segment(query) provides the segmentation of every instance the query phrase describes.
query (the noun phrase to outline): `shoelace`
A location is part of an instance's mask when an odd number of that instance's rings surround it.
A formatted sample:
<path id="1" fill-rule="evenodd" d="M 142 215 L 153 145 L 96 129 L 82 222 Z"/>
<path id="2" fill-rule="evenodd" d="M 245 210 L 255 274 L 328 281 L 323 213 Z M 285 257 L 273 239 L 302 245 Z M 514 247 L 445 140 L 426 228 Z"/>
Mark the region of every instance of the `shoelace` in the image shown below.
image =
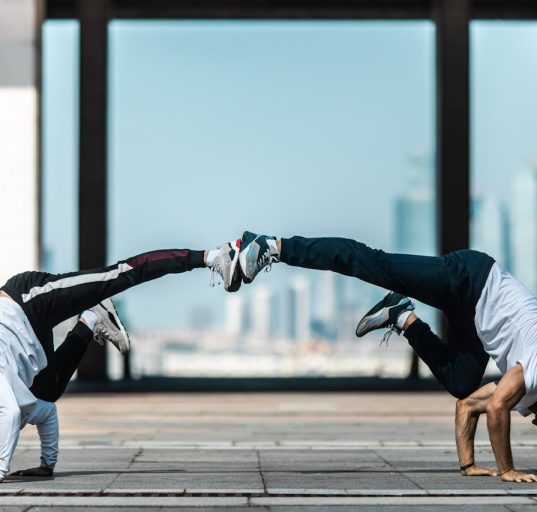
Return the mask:
<path id="1" fill-rule="evenodd" d="M 271 249 L 267 249 L 264 254 L 260 256 L 256 263 L 259 270 L 259 271 L 263 269 L 263 267 L 265 272 L 270 272 L 272 267 L 273 262 L 277 262 L 277 258 L 271 255 L 270 250 Z"/>
<path id="2" fill-rule="evenodd" d="M 392 325 L 388 331 L 384 334 L 380 342 L 380 347 L 384 343 L 385 343 L 387 347 L 389 344 L 389 340 L 390 338 L 393 334 L 395 332 L 400 335 L 400 330 L 394 325 Z"/>
<path id="3" fill-rule="evenodd" d="M 220 260 L 216 259 L 211 269 L 211 273 L 210 286 L 214 287 L 221 284 L 223 281 L 223 268 Z"/>
<path id="4" fill-rule="evenodd" d="M 118 343 L 121 338 L 122 337 L 102 324 L 98 324 L 95 329 L 94 334 L 94 338 L 93 338 L 96 342 L 102 346 L 104 345 L 106 341 L 110 341 L 112 343 L 117 346 Z"/>
<path id="5" fill-rule="evenodd" d="M 111 332 L 104 326 L 100 324 L 96 326 L 94 333 L 94 338 L 93 338 L 99 345 L 104 346 L 105 341 L 107 340 L 106 336 L 108 336 L 108 338 L 111 338 Z"/>
<path id="6" fill-rule="evenodd" d="M 220 273 L 216 270 L 214 266 L 213 266 L 211 274 L 210 283 L 209 283 L 211 287 L 214 287 L 221 284 L 222 281 Z"/>

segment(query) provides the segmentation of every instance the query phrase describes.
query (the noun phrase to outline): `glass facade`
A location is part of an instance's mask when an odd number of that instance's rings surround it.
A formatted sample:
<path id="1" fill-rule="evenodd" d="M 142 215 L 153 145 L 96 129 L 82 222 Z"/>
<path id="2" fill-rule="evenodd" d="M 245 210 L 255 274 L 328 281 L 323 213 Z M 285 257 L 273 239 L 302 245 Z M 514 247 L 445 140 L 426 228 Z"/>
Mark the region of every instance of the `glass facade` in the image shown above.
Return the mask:
<path id="1" fill-rule="evenodd" d="M 472 247 L 488 252 L 535 293 L 537 293 L 537 151 L 534 127 L 537 111 L 537 22 L 505 22 L 480 21 L 471 23 L 471 186 L 472 193 L 471 214 L 471 231 Z"/>
<path id="2" fill-rule="evenodd" d="M 426 21 L 398 22 L 322 21 L 112 21 L 109 28 L 109 262 L 155 248 L 184 247 L 205 250 L 240 236 L 245 229 L 281 236 L 347 236 L 390 251 L 435 254 L 434 139 L 434 24 Z M 121 295 L 121 308 L 133 334 L 133 375 L 202 376 L 302 376 L 407 375 L 410 355 L 404 339 L 379 348 L 380 333 L 358 344 L 353 336 L 356 322 L 385 292 L 356 280 L 329 273 L 289 268 L 281 263 L 235 294 L 227 294 L 222 286 L 210 287 L 210 272 L 203 269 L 149 283 Z M 420 315 L 433 322 L 435 314 L 420 307 Z"/>
<path id="3" fill-rule="evenodd" d="M 476 21 L 471 23 L 470 33 L 471 71 L 471 212 L 470 225 L 471 247 L 488 253 L 530 289 L 537 294 L 537 151 L 533 126 L 537 113 L 537 22 Z M 488 366 L 491 373 L 498 373 L 496 365 L 491 361 Z"/>
<path id="4" fill-rule="evenodd" d="M 78 119 L 79 97 L 78 91 L 79 77 L 79 23 L 74 20 L 50 20 L 43 23 L 42 36 L 42 154 L 41 191 L 42 261 L 44 270 L 55 273 L 60 272 L 68 272 L 78 268 L 78 144 L 79 126 Z"/>

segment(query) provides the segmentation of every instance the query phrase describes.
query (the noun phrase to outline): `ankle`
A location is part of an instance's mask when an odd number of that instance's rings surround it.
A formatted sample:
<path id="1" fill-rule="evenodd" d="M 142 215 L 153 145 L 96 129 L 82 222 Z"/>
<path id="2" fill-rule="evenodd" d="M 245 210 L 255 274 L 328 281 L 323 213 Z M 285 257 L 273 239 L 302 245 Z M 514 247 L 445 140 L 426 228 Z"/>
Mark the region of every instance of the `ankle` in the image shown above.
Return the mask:
<path id="1" fill-rule="evenodd" d="M 417 320 L 417 316 L 413 313 L 411 313 L 406 320 L 403 326 L 403 331 L 407 331 L 408 328 Z"/>
<path id="2" fill-rule="evenodd" d="M 220 253 L 221 252 L 217 249 L 215 250 L 205 251 L 204 258 L 205 266 L 211 268 L 213 268 L 216 261 Z"/>
<path id="3" fill-rule="evenodd" d="M 275 238 L 270 238 L 266 237 L 266 242 L 269 248 L 270 254 L 274 259 L 275 257 L 277 261 L 279 261 L 281 245 L 278 244 L 278 240 L 273 239 Z"/>
<path id="4" fill-rule="evenodd" d="M 79 320 L 83 323 L 93 332 L 97 323 L 98 319 L 98 317 L 96 313 L 92 311 L 88 310 L 85 310 L 81 315 Z"/>

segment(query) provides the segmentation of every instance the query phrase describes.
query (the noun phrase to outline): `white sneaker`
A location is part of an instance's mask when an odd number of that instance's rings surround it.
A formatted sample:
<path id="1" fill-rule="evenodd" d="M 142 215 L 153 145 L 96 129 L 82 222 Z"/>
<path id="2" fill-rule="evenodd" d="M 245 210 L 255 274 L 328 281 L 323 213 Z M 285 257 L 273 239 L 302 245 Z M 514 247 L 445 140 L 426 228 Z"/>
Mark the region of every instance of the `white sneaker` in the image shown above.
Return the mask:
<path id="1" fill-rule="evenodd" d="M 103 346 L 104 342 L 109 342 L 117 348 L 121 354 L 127 353 L 130 348 L 130 342 L 128 334 L 120 319 L 112 300 L 108 298 L 104 300 L 96 306 L 89 309 L 97 315 L 97 322 L 94 331 L 94 340 Z"/>
<path id="2" fill-rule="evenodd" d="M 233 242 L 226 243 L 216 249 L 217 255 L 212 261 L 210 267 L 214 275 L 215 273 L 219 275 L 223 281 L 225 290 L 229 292 L 235 292 L 240 288 L 241 280 L 240 268 L 238 264 L 239 258 L 239 252 L 241 241 L 240 239 Z"/>

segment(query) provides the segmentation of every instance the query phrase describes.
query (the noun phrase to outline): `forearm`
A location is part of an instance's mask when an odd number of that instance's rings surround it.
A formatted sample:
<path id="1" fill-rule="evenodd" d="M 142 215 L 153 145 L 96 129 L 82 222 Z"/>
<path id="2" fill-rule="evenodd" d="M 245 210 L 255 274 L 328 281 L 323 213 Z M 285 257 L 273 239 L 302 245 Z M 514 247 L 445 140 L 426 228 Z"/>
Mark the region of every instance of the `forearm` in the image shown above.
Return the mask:
<path id="1" fill-rule="evenodd" d="M 41 452 L 40 463 L 41 467 L 44 467 L 53 469 L 56 464 L 58 456 L 58 433 L 57 429 L 55 430 L 51 430 L 45 433 L 39 432 L 41 440 Z"/>
<path id="2" fill-rule="evenodd" d="M 511 410 L 520 400 L 526 392 L 523 369 L 521 364 L 516 364 L 512 369 L 508 370 L 499 382 L 497 388 L 486 409 L 488 432 L 500 475 L 504 481 L 521 482 L 537 482 L 537 474 L 519 472 L 514 469 L 510 441 Z"/>
<path id="3" fill-rule="evenodd" d="M 458 400 L 456 404 L 455 423 L 456 443 L 460 467 L 463 467 L 474 462 L 474 442 L 477 425 L 480 415 L 486 412 L 487 406 L 497 387 L 497 383 L 489 383 L 475 391 L 472 395 L 462 400 Z"/>
<path id="4" fill-rule="evenodd" d="M 510 423 L 511 425 L 510 409 L 506 407 L 498 407 L 487 411 L 487 424 L 490 441 L 496 460 L 498 469 L 500 474 L 505 473 L 513 468 L 513 462 L 510 439 Z"/>
<path id="5" fill-rule="evenodd" d="M 58 452 L 59 430 L 57 415 L 54 403 L 38 400 L 30 418 L 28 423 L 36 424 L 41 443 L 41 467 L 54 468 L 57 461 Z"/>
<path id="6" fill-rule="evenodd" d="M 38 430 L 41 442 L 41 452 L 40 463 L 41 467 L 44 467 L 53 469 L 56 464 L 58 456 L 58 444 L 59 436 L 57 422 L 52 422 L 47 425 L 38 425 Z"/>
<path id="7" fill-rule="evenodd" d="M 479 417 L 479 414 L 458 401 L 457 406 L 455 424 L 456 442 L 459 464 L 461 468 L 474 463 L 474 439 Z"/>

